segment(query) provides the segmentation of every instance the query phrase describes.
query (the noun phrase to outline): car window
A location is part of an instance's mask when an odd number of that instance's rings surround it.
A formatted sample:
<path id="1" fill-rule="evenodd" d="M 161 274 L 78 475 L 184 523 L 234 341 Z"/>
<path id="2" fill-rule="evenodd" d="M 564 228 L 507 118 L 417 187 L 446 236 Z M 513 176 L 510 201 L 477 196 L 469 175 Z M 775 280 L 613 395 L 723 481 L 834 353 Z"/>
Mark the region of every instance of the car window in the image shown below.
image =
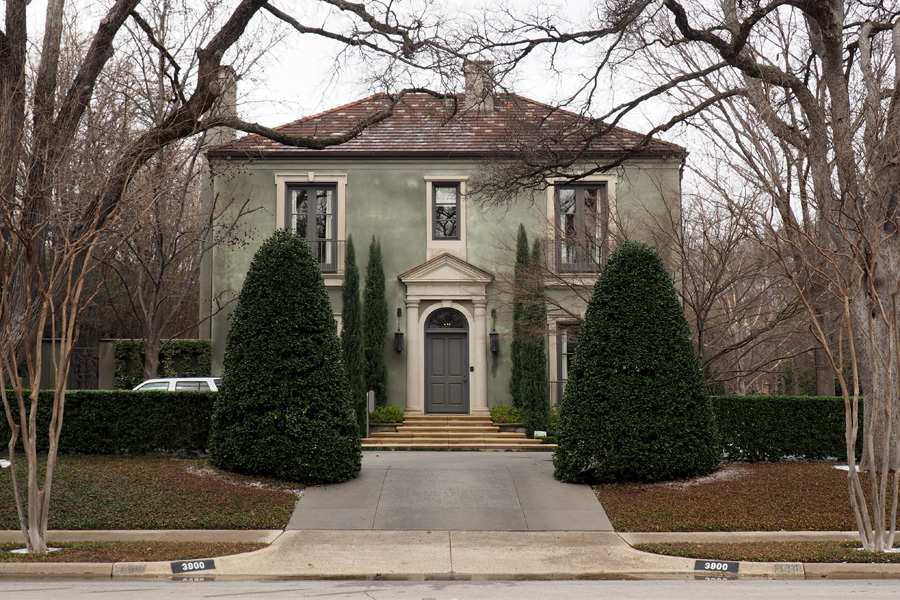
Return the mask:
<path id="1" fill-rule="evenodd" d="M 183 390 L 199 391 L 201 382 L 195 381 L 177 381 L 175 387 L 175 391 L 185 391 Z"/>
<path id="2" fill-rule="evenodd" d="M 218 389 L 221 389 L 222 385 L 222 379 L 220 378 L 215 378 L 213 381 Z"/>
<path id="3" fill-rule="evenodd" d="M 168 390 L 168 382 L 162 382 L 150 382 L 143 384 L 136 389 L 140 391 L 155 390 Z"/>
<path id="4" fill-rule="evenodd" d="M 211 391 L 211 389 L 207 382 L 203 381 L 202 382 L 198 382 L 199 386 L 199 391 Z"/>

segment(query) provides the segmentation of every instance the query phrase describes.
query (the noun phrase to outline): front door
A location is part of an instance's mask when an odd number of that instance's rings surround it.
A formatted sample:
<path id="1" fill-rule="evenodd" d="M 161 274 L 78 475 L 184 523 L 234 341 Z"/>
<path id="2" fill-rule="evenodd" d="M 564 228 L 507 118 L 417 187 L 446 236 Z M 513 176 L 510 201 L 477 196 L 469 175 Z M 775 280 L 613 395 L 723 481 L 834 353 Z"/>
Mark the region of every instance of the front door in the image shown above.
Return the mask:
<path id="1" fill-rule="evenodd" d="M 445 309 L 437 312 L 444 313 L 452 311 L 453 315 L 437 314 L 430 320 L 426 329 L 425 360 L 425 385 L 426 389 L 425 408 L 426 413 L 438 413 L 469 414 L 469 387 L 468 342 L 464 316 L 452 309 Z"/>

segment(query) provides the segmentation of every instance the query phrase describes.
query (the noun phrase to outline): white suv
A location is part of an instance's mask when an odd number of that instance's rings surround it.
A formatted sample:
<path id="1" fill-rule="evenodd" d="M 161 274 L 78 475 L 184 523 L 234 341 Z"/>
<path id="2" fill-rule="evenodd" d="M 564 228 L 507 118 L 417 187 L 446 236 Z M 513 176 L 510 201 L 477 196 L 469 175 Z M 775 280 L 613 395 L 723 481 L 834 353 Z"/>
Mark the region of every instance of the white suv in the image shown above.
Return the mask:
<path id="1" fill-rule="evenodd" d="M 150 379 L 145 381 L 133 388 L 134 390 L 145 391 L 153 390 L 170 391 L 218 391 L 221 385 L 221 378 L 215 377 L 180 377 L 178 378 L 164 378 Z"/>

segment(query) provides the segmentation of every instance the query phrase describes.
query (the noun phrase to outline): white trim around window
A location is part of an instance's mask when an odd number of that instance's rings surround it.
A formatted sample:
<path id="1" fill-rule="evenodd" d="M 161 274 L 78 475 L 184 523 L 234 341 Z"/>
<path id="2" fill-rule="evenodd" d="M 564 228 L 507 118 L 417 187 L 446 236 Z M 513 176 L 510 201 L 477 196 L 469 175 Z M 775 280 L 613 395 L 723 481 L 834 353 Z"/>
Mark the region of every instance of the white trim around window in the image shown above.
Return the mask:
<path id="1" fill-rule="evenodd" d="M 549 336 L 548 343 L 548 366 L 549 380 L 552 386 L 557 385 L 564 380 L 563 373 L 560 372 L 561 336 L 563 328 L 571 325 L 577 322 L 571 315 L 559 312 L 548 315 Z M 561 400 L 562 385 L 554 389 L 551 387 L 551 401 L 554 405 Z"/>
<path id="2" fill-rule="evenodd" d="M 466 183 L 469 177 L 463 176 L 434 176 L 426 175 L 424 179 L 426 183 L 426 202 L 425 207 L 427 218 L 426 245 L 426 261 L 443 253 L 448 253 L 466 261 Z M 458 239 L 434 239 L 434 185 L 443 183 L 457 184 L 459 191 Z"/>
<path id="3" fill-rule="evenodd" d="M 276 228 L 281 229 L 289 226 L 286 210 L 286 192 L 289 184 L 312 184 L 314 183 L 335 185 L 336 193 L 337 228 L 335 233 L 337 241 L 346 241 L 346 196 L 347 174 L 321 173 L 313 171 L 299 173 L 275 173 L 276 195 Z M 340 264 L 336 273 L 323 273 L 326 286 L 331 287 L 338 287 L 342 284 L 344 269 L 343 264 Z"/>

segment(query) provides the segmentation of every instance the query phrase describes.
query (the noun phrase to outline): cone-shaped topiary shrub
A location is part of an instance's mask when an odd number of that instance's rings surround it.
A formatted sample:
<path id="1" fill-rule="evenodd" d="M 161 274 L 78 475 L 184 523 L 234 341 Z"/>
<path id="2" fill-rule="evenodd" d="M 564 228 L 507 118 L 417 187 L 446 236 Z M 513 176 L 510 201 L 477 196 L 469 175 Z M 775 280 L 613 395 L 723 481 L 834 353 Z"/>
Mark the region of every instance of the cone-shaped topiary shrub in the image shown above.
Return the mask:
<path id="1" fill-rule="evenodd" d="M 225 350 L 223 384 L 215 405 L 209 446 L 215 464 L 225 469 L 247 473 L 272 475 L 281 479 L 311 483 L 342 482 L 357 476 L 360 469 L 361 451 L 357 420 L 347 383 L 336 326 L 319 267 L 305 240 L 293 233 L 280 229 L 262 245 L 252 262 L 234 312 Z"/>
<path id="2" fill-rule="evenodd" d="M 557 431 L 558 448 L 554 456 L 555 476 L 565 482 L 604 482 L 627 479 L 650 481 L 707 473 L 716 469 L 721 459 L 712 409 L 677 293 L 657 251 L 643 244 L 630 241 L 619 248 L 611 257 L 593 291 L 583 323 L 560 410 Z"/>

